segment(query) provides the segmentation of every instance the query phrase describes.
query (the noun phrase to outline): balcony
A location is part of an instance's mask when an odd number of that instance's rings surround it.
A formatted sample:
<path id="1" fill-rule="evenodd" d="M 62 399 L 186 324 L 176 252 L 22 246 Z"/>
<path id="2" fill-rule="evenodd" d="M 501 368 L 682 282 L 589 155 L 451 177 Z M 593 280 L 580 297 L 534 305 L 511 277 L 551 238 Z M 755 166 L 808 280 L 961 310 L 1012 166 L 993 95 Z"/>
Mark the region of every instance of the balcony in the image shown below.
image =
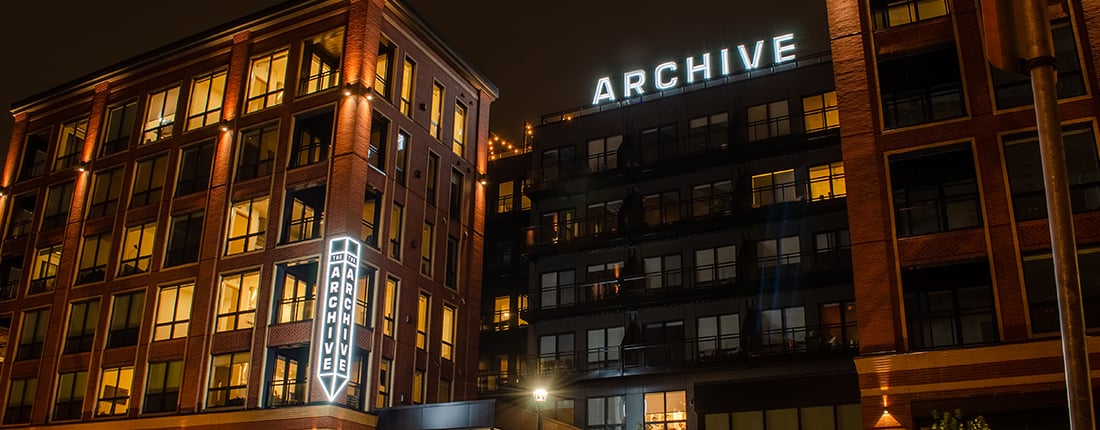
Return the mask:
<path id="1" fill-rule="evenodd" d="M 513 312 L 506 310 L 498 310 L 489 315 L 483 315 L 481 323 L 481 332 L 497 332 L 506 331 L 527 326 L 527 322 L 520 315 L 524 310 L 517 312 Z"/>

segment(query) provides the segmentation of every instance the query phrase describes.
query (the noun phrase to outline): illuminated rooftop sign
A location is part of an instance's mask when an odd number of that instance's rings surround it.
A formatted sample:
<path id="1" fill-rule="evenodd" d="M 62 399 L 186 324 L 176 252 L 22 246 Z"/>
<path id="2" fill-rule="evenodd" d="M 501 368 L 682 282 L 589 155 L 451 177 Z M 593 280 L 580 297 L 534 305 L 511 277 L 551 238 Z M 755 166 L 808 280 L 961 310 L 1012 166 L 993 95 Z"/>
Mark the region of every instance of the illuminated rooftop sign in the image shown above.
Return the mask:
<path id="1" fill-rule="evenodd" d="M 346 237 L 331 239 L 328 248 L 326 270 L 326 283 L 320 314 L 320 338 L 318 352 L 317 378 L 331 402 L 341 392 L 350 380 L 352 340 L 355 302 L 357 296 L 360 244 L 354 239 Z"/>
<path id="2" fill-rule="evenodd" d="M 729 76 L 737 66 L 746 72 L 763 67 L 762 58 L 765 49 L 765 40 L 757 40 L 751 49 L 745 45 L 737 45 L 736 59 L 731 59 L 730 49 L 722 49 L 719 53 L 716 65 L 710 52 L 703 53 L 701 57 L 689 57 L 685 59 L 682 71 L 679 63 L 672 61 L 661 63 L 653 69 L 652 74 L 643 69 L 630 71 L 623 74 L 621 99 L 644 95 L 649 87 L 658 92 L 679 86 L 682 78 L 686 85 L 713 79 L 716 67 L 721 77 Z M 771 38 L 771 66 L 795 60 L 794 34 L 790 33 Z M 612 102 L 618 100 L 610 75 L 597 79 L 592 105 L 598 105 L 605 102 Z"/>

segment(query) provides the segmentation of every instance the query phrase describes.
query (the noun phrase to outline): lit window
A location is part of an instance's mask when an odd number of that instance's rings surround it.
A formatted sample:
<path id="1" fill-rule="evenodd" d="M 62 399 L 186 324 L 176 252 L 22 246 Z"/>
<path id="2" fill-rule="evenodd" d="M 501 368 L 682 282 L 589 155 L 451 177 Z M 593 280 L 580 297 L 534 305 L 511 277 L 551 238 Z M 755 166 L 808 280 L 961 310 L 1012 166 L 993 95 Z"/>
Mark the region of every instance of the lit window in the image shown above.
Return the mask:
<path id="1" fill-rule="evenodd" d="M 107 264 L 108 264 L 111 246 L 111 233 L 89 236 L 85 237 L 81 252 L 75 284 L 78 285 L 89 283 L 102 281 L 105 279 Z"/>
<path id="2" fill-rule="evenodd" d="M 158 203 L 161 199 L 164 186 L 167 168 L 167 156 L 163 155 L 158 157 L 138 161 L 135 170 L 135 175 L 133 188 L 130 199 L 130 208 L 134 208 Z"/>
<path id="3" fill-rule="evenodd" d="M 106 347 L 111 348 L 137 345 L 145 302 L 144 291 L 138 291 L 129 293 L 115 295 L 112 307 L 110 325 Z"/>
<path id="4" fill-rule="evenodd" d="M 157 228 L 156 222 L 127 227 L 121 253 L 118 277 L 141 273 L 146 273 L 150 271 L 154 246 L 154 241 Z"/>
<path id="5" fill-rule="evenodd" d="M 3 424 L 25 424 L 30 422 L 34 399 L 37 392 L 37 378 L 11 380 L 9 386 L 8 399 L 5 410 Z"/>
<path id="6" fill-rule="evenodd" d="M 129 405 L 133 379 L 133 366 L 103 369 L 96 408 L 96 416 L 119 416 L 127 414 Z"/>
<path id="7" fill-rule="evenodd" d="M 577 237 L 577 225 L 575 221 L 575 213 L 572 209 L 553 212 L 544 213 L 541 218 L 540 227 L 541 236 L 537 242 L 543 243 L 546 242 L 557 243 L 561 241 L 568 241 Z"/>
<path id="8" fill-rule="evenodd" d="M 425 275 L 431 277 L 433 272 L 432 260 L 434 252 L 434 225 L 426 221 L 423 227 L 420 247 L 421 249 L 421 253 L 420 272 Z"/>
<path id="9" fill-rule="evenodd" d="M 267 406 L 273 406 L 296 405 L 305 403 L 307 394 L 306 385 L 308 357 L 309 348 L 308 346 L 293 348 L 289 347 L 273 348 L 271 352 L 274 356 L 269 385 Z"/>
<path id="10" fill-rule="evenodd" d="M 123 168 L 118 168 L 103 172 L 96 172 L 93 176 L 93 185 L 89 203 L 88 218 L 93 218 L 103 216 L 116 214 L 117 210 L 123 182 Z"/>
<path id="11" fill-rule="evenodd" d="M 586 233 L 590 235 L 595 235 L 611 233 L 615 232 L 619 230 L 619 216 L 622 205 L 621 199 L 616 201 L 606 202 L 589 205 L 587 208 L 587 223 Z"/>
<path id="12" fill-rule="evenodd" d="M 107 115 L 107 119 L 104 125 L 105 129 L 103 141 L 99 150 L 99 156 L 105 156 L 117 153 L 126 150 L 129 145 L 136 121 L 137 109 L 137 102 L 131 102 L 126 104 L 109 108 Z"/>
<path id="13" fill-rule="evenodd" d="M 384 294 L 383 325 L 383 334 L 390 337 L 395 335 L 396 324 L 397 304 L 398 300 L 397 295 L 399 291 L 399 280 L 392 277 L 387 277 Z"/>
<path id="14" fill-rule="evenodd" d="M 453 122 L 453 134 L 452 151 L 460 157 L 465 157 L 466 128 L 467 116 L 467 107 L 456 101 Z"/>
<path id="15" fill-rule="evenodd" d="M 378 390 L 375 403 L 375 408 L 384 408 L 390 405 L 390 399 L 392 387 L 393 371 L 393 365 L 392 360 L 383 358 L 380 363 L 379 370 L 379 379 Z"/>
<path id="16" fill-rule="evenodd" d="M 28 288 L 28 295 L 38 294 L 54 290 L 60 264 L 62 245 L 49 246 L 51 247 L 42 248 L 37 251 L 33 266 L 33 270 Z"/>
<path id="17" fill-rule="evenodd" d="M 165 255 L 164 267 L 172 267 L 185 264 L 198 262 L 201 244 L 204 215 L 204 210 L 172 216 L 169 237 Z"/>
<path id="18" fill-rule="evenodd" d="M 227 72 L 223 70 L 192 79 L 186 130 L 193 130 L 220 122 Z"/>
<path id="19" fill-rule="evenodd" d="M 230 255 L 262 249 L 265 244 L 265 238 L 268 210 L 268 197 L 263 197 L 236 203 L 230 210 L 226 249 L 225 255 Z"/>
<path id="20" fill-rule="evenodd" d="M 757 208 L 770 205 L 799 201 L 801 199 L 798 185 L 795 180 L 795 176 L 793 168 L 785 170 L 765 173 L 752 176 L 753 207 Z"/>
<path id="21" fill-rule="evenodd" d="M 645 225 L 657 225 L 671 223 L 679 221 L 680 215 L 679 191 L 675 190 L 661 193 L 651 194 L 643 196 L 642 201 L 644 212 Z"/>
<path id="22" fill-rule="evenodd" d="M 647 429 L 686 429 L 687 413 L 686 395 L 685 391 L 670 391 L 666 392 L 645 393 L 645 424 Z"/>
<path id="23" fill-rule="evenodd" d="M 747 121 L 749 136 L 749 141 L 755 141 L 782 136 L 789 135 L 791 131 L 790 126 L 790 121 L 788 104 L 787 100 L 781 100 L 775 102 L 749 107 L 747 111 L 748 116 Z"/>
<path id="24" fill-rule="evenodd" d="M 452 401 L 452 381 L 445 379 L 440 378 L 438 388 L 438 394 L 437 401 L 442 402 L 448 402 Z"/>
<path id="25" fill-rule="evenodd" d="M 374 91 L 384 99 L 389 100 L 391 93 L 391 88 L 393 73 L 393 61 L 395 52 L 395 48 L 392 43 L 384 39 L 379 42 L 376 60 Z"/>
<path id="26" fill-rule="evenodd" d="M 790 236 L 781 238 L 761 240 L 757 244 L 757 256 L 759 268 L 766 268 L 799 263 L 801 259 L 799 236 Z"/>
<path id="27" fill-rule="evenodd" d="M 619 261 L 618 262 L 604 263 L 586 266 L 586 283 L 583 287 L 585 301 L 590 301 L 601 300 L 615 297 L 619 294 L 623 266 L 623 262 Z"/>
<path id="28" fill-rule="evenodd" d="M 99 317 L 99 299 L 75 303 L 70 306 L 69 321 L 64 349 L 64 353 L 68 354 L 86 352 L 90 352 L 92 349 Z"/>
<path id="29" fill-rule="evenodd" d="M 855 302 L 843 302 L 824 303 L 819 306 L 822 324 L 820 341 L 824 343 L 825 347 L 835 348 L 844 347 L 852 347 L 858 345 L 858 331 Z"/>
<path id="30" fill-rule="evenodd" d="M 249 113 L 280 104 L 282 102 L 287 64 L 287 50 L 282 50 L 252 58 L 250 68 L 249 79 L 245 112 Z"/>
<path id="31" fill-rule="evenodd" d="M 737 313 L 711 316 L 697 318 L 697 346 L 700 357 L 709 357 L 737 352 L 740 344 L 739 332 L 740 328 L 740 321 Z"/>
<path id="32" fill-rule="evenodd" d="M 183 371 L 183 361 L 169 361 L 149 363 L 148 378 L 146 382 L 146 391 L 143 403 L 144 412 L 148 413 L 169 412 L 177 410 Z"/>
<path id="33" fill-rule="evenodd" d="M 441 126 L 443 118 L 443 110 L 444 88 L 442 85 L 437 82 L 433 84 L 433 88 L 431 102 L 431 112 L 429 128 L 429 132 L 431 136 L 438 140 L 441 140 L 442 134 Z"/>
<path id="34" fill-rule="evenodd" d="M 544 335 L 539 337 L 539 367 L 540 373 L 552 373 L 558 371 L 568 371 L 574 369 L 574 356 L 573 352 L 575 347 L 573 332 L 553 335 Z"/>
<path id="35" fill-rule="evenodd" d="M 87 378 L 87 371 L 79 371 L 81 372 L 62 373 L 58 375 L 57 388 L 54 403 L 54 408 L 52 416 L 53 421 L 76 420 L 80 419 L 83 411 L 83 401 L 86 390 Z"/>
<path id="36" fill-rule="evenodd" d="M 625 405 L 623 396 L 611 396 L 609 397 L 596 397 L 587 399 L 587 407 L 586 430 L 622 430 L 625 419 Z"/>
<path id="37" fill-rule="evenodd" d="M 65 225 L 70 212 L 74 188 L 74 182 L 66 182 L 61 184 L 49 187 L 46 193 L 46 201 L 43 210 L 41 229 L 44 230 L 61 227 Z"/>
<path id="38" fill-rule="evenodd" d="M 412 118 L 412 103 L 415 85 L 416 69 L 416 63 L 411 58 L 405 57 L 402 73 L 402 79 L 399 109 L 401 113 L 408 117 Z"/>
<path id="39" fill-rule="evenodd" d="M 506 181 L 498 184 L 497 209 L 497 213 L 504 213 L 512 211 L 514 208 L 514 181 Z"/>
<path id="40" fill-rule="evenodd" d="M 440 356 L 445 359 L 452 360 L 454 357 L 454 348 L 457 328 L 456 323 L 456 309 L 450 306 L 444 305 L 443 309 L 442 320 L 441 347 Z"/>
<path id="41" fill-rule="evenodd" d="M 947 1 L 943 0 L 871 0 L 871 4 L 873 23 L 873 29 L 878 30 L 916 22 L 946 15 L 948 11 Z"/>
<path id="42" fill-rule="evenodd" d="M 623 140 L 622 134 L 609 137 L 591 140 L 587 141 L 587 166 L 589 172 L 598 172 L 619 167 L 618 156 L 618 152 Z"/>
<path id="43" fill-rule="evenodd" d="M 618 362 L 620 359 L 620 349 L 625 331 L 623 326 L 615 327 L 595 329 L 591 329 L 587 331 L 587 361 L 589 369 L 604 368 L 618 368 Z"/>
<path id="44" fill-rule="evenodd" d="M 376 287 L 376 277 L 378 269 L 368 265 L 360 267 L 360 277 L 358 281 L 358 288 L 357 292 L 355 322 L 361 326 L 367 326 L 370 313 L 370 298 L 374 292 Z"/>
<path id="45" fill-rule="evenodd" d="M 60 170 L 74 166 L 80 162 L 88 127 L 88 120 L 85 118 L 72 122 L 63 124 L 59 138 L 57 158 L 56 158 L 53 166 L 53 170 Z"/>
<path id="46" fill-rule="evenodd" d="M 228 275 L 222 275 L 220 282 L 217 316 L 216 332 L 221 332 L 252 328 L 255 324 L 255 314 L 259 285 L 260 271 Z"/>
<path id="47" fill-rule="evenodd" d="M 337 86 L 340 81 L 340 66 L 342 58 L 344 43 L 344 30 L 342 27 L 303 41 L 302 53 L 301 80 L 298 91 L 300 95 L 310 94 Z"/>
<path id="48" fill-rule="evenodd" d="M 212 361 L 206 407 L 210 408 L 232 406 L 244 406 L 248 387 L 250 352 L 237 353 L 218 355 L 213 356 Z"/>
<path id="49" fill-rule="evenodd" d="M 520 211 L 527 211 L 531 209 L 531 201 L 529 197 L 525 194 L 525 190 L 531 189 L 531 179 L 524 179 L 522 182 L 522 186 L 520 190 L 520 198 L 521 202 Z"/>
<path id="50" fill-rule="evenodd" d="M 810 189 L 810 197 L 811 201 L 815 201 L 824 200 L 846 196 L 846 191 L 843 162 L 838 161 L 826 165 L 814 166 L 809 168 Z"/>
<path id="51" fill-rule="evenodd" d="M 839 127 L 839 121 L 836 91 L 831 91 L 825 93 L 804 97 L 802 101 L 804 128 L 807 133 L 837 128 Z"/>
<path id="52" fill-rule="evenodd" d="M 541 308 L 551 308 L 571 305 L 575 303 L 575 272 L 572 270 L 542 273 L 540 276 Z"/>
<path id="53" fill-rule="evenodd" d="M 179 94 L 179 87 L 174 87 L 155 93 L 150 93 L 147 99 L 146 113 L 143 125 L 143 134 L 142 143 L 148 143 L 172 137 L 176 110 Z"/>
<path id="54" fill-rule="evenodd" d="M 159 290 L 157 304 L 153 337 L 154 341 L 166 340 L 187 337 L 189 329 L 189 322 L 193 297 L 194 283 L 181 284 L 161 287 Z"/>
<path id="55" fill-rule="evenodd" d="M 285 208 L 282 243 L 290 243 L 319 238 L 321 234 L 321 215 L 324 211 L 325 193 L 325 186 L 319 186 L 306 189 L 290 191 L 286 193 L 287 202 Z"/>
<path id="56" fill-rule="evenodd" d="M 276 302 L 275 323 L 283 323 L 313 319 L 316 288 L 318 276 L 318 261 L 312 261 L 292 264 L 280 265 L 276 269 L 277 282 L 275 290 L 276 295 Z"/>
<path id="57" fill-rule="evenodd" d="M 50 313 L 50 309 L 37 309 L 24 312 L 20 332 L 18 346 L 16 353 L 15 360 L 37 359 L 42 357 L 44 342 L 49 324 Z"/>
<path id="58" fill-rule="evenodd" d="M 278 124 L 269 124 L 263 126 L 243 131 L 240 138 L 240 145 L 236 173 L 236 181 L 242 181 L 266 176 L 272 174 L 275 155 L 278 142 Z"/>
<path id="59" fill-rule="evenodd" d="M 403 222 L 403 207 L 396 202 L 391 205 L 391 211 L 389 223 L 389 237 L 390 257 L 397 259 L 401 258 Z"/>
<path id="60" fill-rule="evenodd" d="M 368 190 L 365 195 L 361 223 L 361 236 L 364 244 L 377 249 L 379 245 L 378 238 L 378 232 L 381 208 L 382 206 L 381 195 L 372 193 Z"/>
<path id="61" fill-rule="evenodd" d="M 493 321 L 493 327 L 495 331 L 508 330 L 508 323 L 511 319 L 512 315 L 510 308 L 510 296 L 501 296 L 495 298 L 494 302 Z"/>
<path id="62" fill-rule="evenodd" d="M 417 319 L 417 331 L 416 346 L 420 349 L 425 349 L 427 344 L 429 323 L 430 307 L 430 296 L 421 292 L 418 298 Z"/>
<path id="63" fill-rule="evenodd" d="M 413 404 L 423 404 L 425 401 L 424 397 L 426 381 L 424 370 L 417 369 L 414 372 L 412 392 L 412 400 Z"/>
<path id="64" fill-rule="evenodd" d="M 175 193 L 176 197 L 192 194 L 209 188 L 210 175 L 214 154 L 214 142 L 208 142 L 187 147 L 181 149 L 178 177 Z"/>

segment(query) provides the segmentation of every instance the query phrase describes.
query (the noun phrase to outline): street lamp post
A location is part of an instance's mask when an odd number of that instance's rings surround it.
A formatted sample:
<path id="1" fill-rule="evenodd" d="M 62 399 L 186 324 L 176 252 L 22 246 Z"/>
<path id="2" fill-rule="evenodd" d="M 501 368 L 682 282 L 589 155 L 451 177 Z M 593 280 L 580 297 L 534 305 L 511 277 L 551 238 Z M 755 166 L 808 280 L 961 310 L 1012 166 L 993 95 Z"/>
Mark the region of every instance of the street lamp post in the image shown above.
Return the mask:
<path id="1" fill-rule="evenodd" d="M 536 416 L 536 430 L 541 430 L 542 426 L 540 404 L 545 402 L 548 397 L 548 391 L 542 388 L 537 388 L 532 393 L 535 404 Z"/>

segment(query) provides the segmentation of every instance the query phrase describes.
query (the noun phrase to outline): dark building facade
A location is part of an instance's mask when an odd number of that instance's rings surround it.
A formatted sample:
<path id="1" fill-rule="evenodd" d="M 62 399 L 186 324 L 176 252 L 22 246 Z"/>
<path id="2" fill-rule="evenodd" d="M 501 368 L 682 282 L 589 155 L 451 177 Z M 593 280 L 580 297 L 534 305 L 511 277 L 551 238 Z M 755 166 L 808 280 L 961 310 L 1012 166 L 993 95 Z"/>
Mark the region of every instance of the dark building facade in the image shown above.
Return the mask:
<path id="1" fill-rule="evenodd" d="M 498 91 L 433 33 L 400 1 L 370 0 L 290 2 L 111 67 L 23 101 L 13 107 L 16 124 L 2 177 L 3 239 L 0 249 L 0 332 L 9 333 L 0 344 L 0 388 L 4 426 L 64 426 L 76 428 L 375 428 L 381 408 L 475 399 L 485 195 L 480 179 L 486 170 L 489 107 Z"/>

